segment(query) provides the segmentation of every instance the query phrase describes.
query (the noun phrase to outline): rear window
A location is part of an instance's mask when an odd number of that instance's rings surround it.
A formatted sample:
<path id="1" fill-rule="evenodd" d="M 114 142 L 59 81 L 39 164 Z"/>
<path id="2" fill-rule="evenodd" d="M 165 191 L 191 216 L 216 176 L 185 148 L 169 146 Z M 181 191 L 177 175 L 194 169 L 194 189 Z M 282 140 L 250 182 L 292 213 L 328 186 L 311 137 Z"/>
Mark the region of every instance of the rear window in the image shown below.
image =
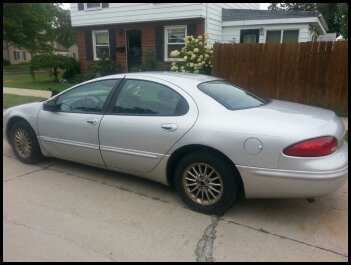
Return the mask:
<path id="1" fill-rule="evenodd" d="M 264 99 L 258 97 L 249 92 L 237 87 L 233 85 L 228 82 L 220 80 L 212 81 L 202 83 L 197 86 L 203 92 L 214 99 L 221 104 L 227 108 L 231 110 L 235 110 L 249 108 L 258 107 L 267 103 L 268 101 Z"/>

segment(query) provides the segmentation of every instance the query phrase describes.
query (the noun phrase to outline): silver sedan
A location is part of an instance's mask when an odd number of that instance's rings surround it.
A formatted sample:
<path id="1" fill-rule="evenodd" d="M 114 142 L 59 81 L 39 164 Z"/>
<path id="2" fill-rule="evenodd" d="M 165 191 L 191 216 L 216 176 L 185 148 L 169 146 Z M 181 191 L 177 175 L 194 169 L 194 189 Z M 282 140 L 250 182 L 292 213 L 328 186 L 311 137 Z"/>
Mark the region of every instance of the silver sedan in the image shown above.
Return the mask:
<path id="1" fill-rule="evenodd" d="M 139 176 L 175 187 L 183 201 L 192 209 L 209 214 L 222 214 L 242 196 L 249 198 L 315 197 L 332 192 L 346 182 L 348 171 L 348 145 L 343 139 L 345 131 L 342 121 L 332 111 L 290 102 L 260 98 L 224 80 L 210 76 L 164 72 L 148 72 L 111 75 L 81 83 L 43 102 L 32 103 L 10 108 L 4 112 L 4 132 L 18 159 L 26 163 L 34 163 L 45 157 L 55 157 Z"/>

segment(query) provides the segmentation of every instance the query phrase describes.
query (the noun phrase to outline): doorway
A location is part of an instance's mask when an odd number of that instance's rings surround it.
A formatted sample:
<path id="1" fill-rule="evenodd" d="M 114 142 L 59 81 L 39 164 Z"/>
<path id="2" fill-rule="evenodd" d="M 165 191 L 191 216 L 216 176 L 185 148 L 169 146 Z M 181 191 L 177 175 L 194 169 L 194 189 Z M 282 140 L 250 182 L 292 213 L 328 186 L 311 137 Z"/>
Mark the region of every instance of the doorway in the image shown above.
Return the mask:
<path id="1" fill-rule="evenodd" d="M 136 67 L 141 65 L 141 60 L 142 53 L 141 42 L 141 31 L 139 30 L 128 30 L 127 33 L 127 55 L 128 67 L 128 71 L 135 71 Z"/>

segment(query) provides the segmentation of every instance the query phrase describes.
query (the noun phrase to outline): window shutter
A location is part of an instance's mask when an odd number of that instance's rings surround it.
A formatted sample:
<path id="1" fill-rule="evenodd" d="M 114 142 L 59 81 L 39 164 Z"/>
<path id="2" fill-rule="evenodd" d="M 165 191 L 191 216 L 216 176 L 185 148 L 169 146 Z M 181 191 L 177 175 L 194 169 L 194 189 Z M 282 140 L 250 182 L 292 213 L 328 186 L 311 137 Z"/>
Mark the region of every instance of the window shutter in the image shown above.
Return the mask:
<path id="1" fill-rule="evenodd" d="M 78 10 L 84 10 L 84 3 L 78 3 Z"/>
<path id="2" fill-rule="evenodd" d="M 196 24 L 194 23 L 190 23 L 188 24 L 187 25 L 187 34 L 188 36 L 193 35 L 191 36 L 196 36 Z"/>
<path id="3" fill-rule="evenodd" d="M 156 47 L 156 55 L 158 60 L 163 61 L 164 61 L 164 30 L 163 26 L 158 26 L 155 31 L 156 37 L 155 35 Z"/>
<path id="4" fill-rule="evenodd" d="M 102 8 L 108 8 L 109 7 L 109 3 L 102 3 Z"/>
<path id="5" fill-rule="evenodd" d="M 89 60 L 93 60 L 93 50 L 92 35 L 92 31 L 90 30 L 86 30 L 85 33 L 85 38 L 86 54 L 86 59 Z"/>
<path id="6" fill-rule="evenodd" d="M 115 59 L 116 49 L 116 33 L 115 29 L 109 29 L 109 39 L 110 53 L 110 57 L 112 61 L 113 61 L 117 60 Z"/>

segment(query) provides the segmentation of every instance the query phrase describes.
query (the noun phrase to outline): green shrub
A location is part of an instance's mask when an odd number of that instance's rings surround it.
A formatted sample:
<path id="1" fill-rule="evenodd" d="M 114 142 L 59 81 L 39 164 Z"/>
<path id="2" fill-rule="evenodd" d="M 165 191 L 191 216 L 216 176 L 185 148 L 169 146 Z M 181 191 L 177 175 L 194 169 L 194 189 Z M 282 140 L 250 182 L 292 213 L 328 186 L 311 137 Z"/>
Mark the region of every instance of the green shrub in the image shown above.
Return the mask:
<path id="1" fill-rule="evenodd" d="M 7 66 L 11 64 L 10 63 L 8 60 L 4 59 L 3 60 L 3 66 Z"/>
<path id="2" fill-rule="evenodd" d="M 121 72 L 121 66 L 110 59 L 106 57 L 105 57 L 100 60 L 95 62 L 90 65 L 89 66 L 87 70 L 87 75 L 90 76 L 97 77 L 109 75 L 119 73 Z"/>
<path id="3" fill-rule="evenodd" d="M 212 60 L 213 49 L 207 45 L 207 37 L 200 35 L 198 37 L 186 36 L 184 40 L 186 45 L 179 51 L 174 49 L 171 53 L 170 56 L 174 58 L 181 59 L 181 61 L 173 62 L 171 69 L 172 71 L 185 72 L 196 73 L 209 74 L 211 73 L 212 65 L 211 58 Z"/>
<path id="4" fill-rule="evenodd" d="M 59 69 L 65 70 L 65 66 L 67 61 L 69 58 L 62 55 L 57 55 L 50 53 L 46 53 L 48 54 L 41 54 L 35 55 L 32 57 L 30 69 L 32 75 L 35 79 L 35 70 L 42 69 L 49 69 L 51 74 L 53 75 L 55 81 L 58 82 L 58 79 Z"/>
<path id="5" fill-rule="evenodd" d="M 155 71 L 160 70 L 160 63 L 156 58 L 156 56 L 153 50 L 151 49 L 146 49 L 144 52 L 144 61 L 140 68 L 141 71 Z"/>
<path id="6" fill-rule="evenodd" d="M 67 58 L 64 63 L 63 68 L 64 66 L 64 72 L 62 77 L 67 80 L 72 80 L 76 75 L 80 73 L 80 66 L 78 62 L 73 58 Z"/>

